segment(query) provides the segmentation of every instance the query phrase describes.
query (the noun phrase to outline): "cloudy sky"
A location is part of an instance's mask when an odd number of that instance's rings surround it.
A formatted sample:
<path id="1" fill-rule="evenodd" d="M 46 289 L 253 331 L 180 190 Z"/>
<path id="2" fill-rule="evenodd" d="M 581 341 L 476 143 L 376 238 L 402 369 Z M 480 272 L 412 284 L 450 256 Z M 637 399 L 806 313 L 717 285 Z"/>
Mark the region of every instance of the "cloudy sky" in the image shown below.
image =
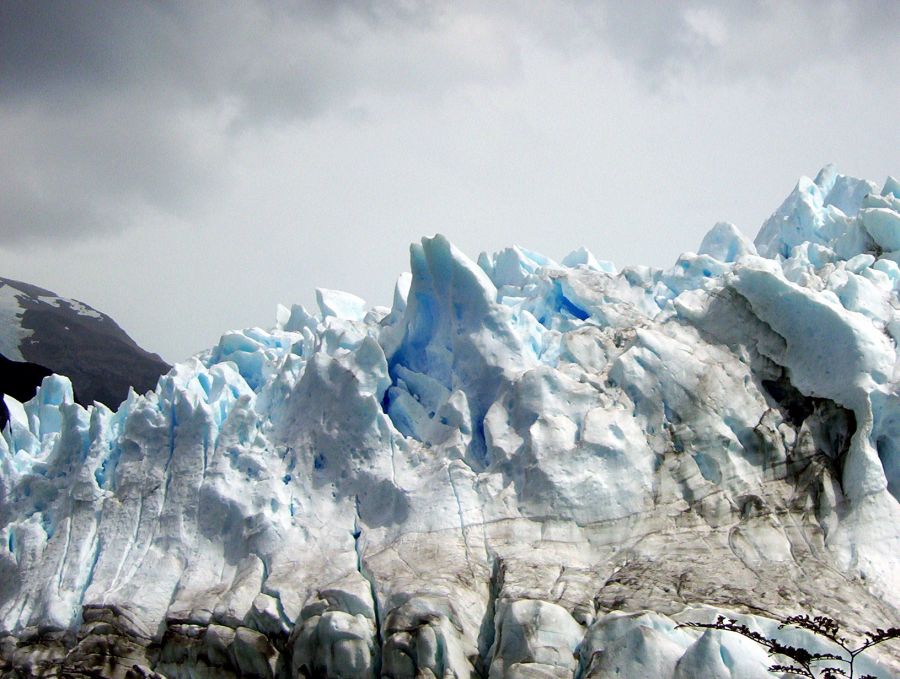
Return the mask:
<path id="1" fill-rule="evenodd" d="M 173 361 L 213 344 L 226 328 L 273 324 L 275 303 L 313 303 L 315 286 L 349 290 L 376 304 L 388 303 L 396 275 L 407 268 L 408 243 L 440 231 L 472 256 L 516 243 L 558 259 L 581 244 L 614 263 L 669 266 L 681 251 L 693 250 L 715 221 L 732 221 L 751 236 L 802 176 L 832 161 L 842 172 L 881 181 L 900 172 L 900 1 L 759 2 L 491 2 L 390 0 L 299 2 L 45 2 L 2 0 L 0 21 L 0 273 L 76 297 L 112 315 L 139 343 Z"/>

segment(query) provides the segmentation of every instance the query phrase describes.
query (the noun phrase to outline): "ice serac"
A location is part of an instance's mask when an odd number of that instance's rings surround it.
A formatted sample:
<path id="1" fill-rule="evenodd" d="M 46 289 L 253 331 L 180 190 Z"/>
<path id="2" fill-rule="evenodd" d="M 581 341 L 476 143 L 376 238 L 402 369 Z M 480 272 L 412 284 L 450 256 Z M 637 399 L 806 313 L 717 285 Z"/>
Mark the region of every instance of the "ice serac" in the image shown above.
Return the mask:
<path id="1" fill-rule="evenodd" d="M 751 243 L 734 225 L 721 223 L 670 268 L 614 267 L 581 248 L 558 262 L 518 246 L 471 260 L 439 235 L 411 246 L 411 272 L 398 278 L 392 308 L 369 307 L 353 294 L 317 290 L 318 312 L 280 306 L 275 327 L 227 332 L 215 347 L 173 368 L 150 394 L 131 394 L 117 411 L 77 405 L 67 379 L 51 375 L 28 403 L 5 398 L 11 420 L 0 437 L 0 672 L 3 676 L 459 678 L 581 677 L 772 677 L 764 649 L 737 635 L 678 626 L 727 615 L 761 633 L 827 652 L 805 633 L 778 629 L 777 617 L 804 612 L 838 618 L 851 633 L 900 624 L 900 402 L 897 341 L 900 336 L 900 184 L 889 178 L 883 189 L 825 168 L 814 180 L 804 179 Z M 858 673 L 898 677 L 897 649 L 884 646 L 861 656 Z"/>
<path id="2" fill-rule="evenodd" d="M 402 433 L 423 441 L 441 435 L 443 427 L 455 428 L 469 439 L 466 459 L 480 468 L 487 463 L 483 431 L 483 418 L 503 387 L 537 361 L 536 350 L 527 334 L 518 330 L 522 323 L 515 311 L 496 301 L 497 289 L 486 273 L 440 235 L 411 247 L 412 281 L 402 321 L 402 341 L 389 357 L 393 383 L 387 393 L 386 411 Z"/>

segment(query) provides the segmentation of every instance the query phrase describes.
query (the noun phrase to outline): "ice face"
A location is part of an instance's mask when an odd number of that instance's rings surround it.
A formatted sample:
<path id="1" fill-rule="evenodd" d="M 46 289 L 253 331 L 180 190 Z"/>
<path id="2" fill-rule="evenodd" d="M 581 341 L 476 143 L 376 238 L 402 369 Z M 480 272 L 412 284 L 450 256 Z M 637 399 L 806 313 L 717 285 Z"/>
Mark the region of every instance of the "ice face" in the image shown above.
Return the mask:
<path id="1" fill-rule="evenodd" d="M 245 676 L 544 676 L 765 677 L 769 661 L 762 650 L 739 637 L 676 627 L 679 622 L 764 610 L 783 616 L 813 605 L 855 629 L 883 626 L 898 617 L 900 536 L 900 398 L 897 387 L 898 289 L 896 180 L 883 188 L 824 169 L 815 180 L 804 179 L 752 243 L 732 225 L 721 223 L 669 269 L 617 268 L 581 248 L 559 263 L 518 246 L 472 260 L 439 235 L 411 246 L 411 272 L 398 279 L 392 309 L 371 309 L 349 293 L 317 290 L 318 312 L 280 307 L 275 328 L 227 332 L 211 350 L 176 366 L 146 395 L 132 394 L 117 412 L 74 405 L 68 380 L 53 375 L 26 405 L 7 399 L 11 420 L 0 441 L 0 628 L 18 639 L 78 633 L 67 660 L 82 668 L 112 654 L 122 666 L 144 665 L 167 677 L 231 672 Z M 751 623 L 773 635 L 778 622 L 754 616 Z M 121 650 L 93 652 L 111 634 Z M 31 640 L 18 657 L 38 657 Z"/>

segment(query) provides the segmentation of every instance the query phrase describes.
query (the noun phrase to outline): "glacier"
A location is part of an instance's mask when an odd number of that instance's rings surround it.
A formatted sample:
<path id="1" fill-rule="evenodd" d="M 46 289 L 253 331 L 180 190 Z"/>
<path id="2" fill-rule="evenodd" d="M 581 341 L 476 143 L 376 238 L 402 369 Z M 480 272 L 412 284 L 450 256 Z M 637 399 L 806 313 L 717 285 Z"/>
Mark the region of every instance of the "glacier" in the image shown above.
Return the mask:
<path id="1" fill-rule="evenodd" d="M 371 307 L 351 293 L 317 290 L 318 310 L 279 307 L 275 327 L 226 332 L 216 346 L 172 368 L 150 393 L 129 395 L 117 410 L 76 405 L 68 378 L 53 374 L 27 404 L 5 397 L 11 420 L 0 436 L 0 670 L 1 676 L 461 678 L 628 677 L 743 679 L 772 677 L 764 650 L 738 635 L 678 626 L 724 613 L 763 633 L 814 646 L 804 631 L 778 630 L 778 617 L 804 612 L 834 616 L 854 634 L 900 622 L 900 183 L 890 177 L 882 188 L 828 168 L 801 181 L 752 242 L 731 224 L 719 223 L 671 268 L 617 267 L 581 247 L 559 262 L 517 246 L 472 260 L 439 235 L 411 246 L 411 272 L 398 278 L 391 307 Z M 900 676 L 899 648 L 884 645 L 859 658 L 857 669 L 883 677 Z"/>

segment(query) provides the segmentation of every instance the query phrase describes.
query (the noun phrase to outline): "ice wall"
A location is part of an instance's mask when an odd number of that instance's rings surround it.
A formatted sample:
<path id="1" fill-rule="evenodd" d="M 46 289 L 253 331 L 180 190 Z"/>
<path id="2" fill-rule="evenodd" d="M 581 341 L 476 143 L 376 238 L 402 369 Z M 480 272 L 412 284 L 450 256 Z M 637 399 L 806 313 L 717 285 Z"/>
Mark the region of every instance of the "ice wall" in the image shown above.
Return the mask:
<path id="1" fill-rule="evenodd" d="M 804 179 L 751 243 L 732 225 L 715 225 L 696 254 L 687 252 L 667 271 L 631 266 L 620 271 L 581 248 L 558 263 L 517 246 L 473 262 L 440 235 L 411 246 L 411 274 L 399 279 L 392 308 L 372 308 L 348 293 L 319 290 L 317 312 L 282 308 L 276 328 L 227 332 L 216 347 L 173 368 L 150 394 L 132 394 L 117 412 L 75 405 L 67 379 L 52 375 L 27 405 L 6 398 L 12 419 L 0 438 L 0 652 L 6 670 L 50 675 L 61 668 L 110 676 L 573 677 L 765 677 L 768 659 L 739 638 L 676 628 L 676 623 L 733 611 L 764 631 L 774 630 L 772 617 L 804 611 L 830 614 L 856 630 L 897 623 L 900 602 L 900 459 L 896 345 L 900 326 L 900 186 L 891 178 L 882 189 L 827 168 L 813 180 Z M 879 677 L 899 669 L 883 656 Z"/>

